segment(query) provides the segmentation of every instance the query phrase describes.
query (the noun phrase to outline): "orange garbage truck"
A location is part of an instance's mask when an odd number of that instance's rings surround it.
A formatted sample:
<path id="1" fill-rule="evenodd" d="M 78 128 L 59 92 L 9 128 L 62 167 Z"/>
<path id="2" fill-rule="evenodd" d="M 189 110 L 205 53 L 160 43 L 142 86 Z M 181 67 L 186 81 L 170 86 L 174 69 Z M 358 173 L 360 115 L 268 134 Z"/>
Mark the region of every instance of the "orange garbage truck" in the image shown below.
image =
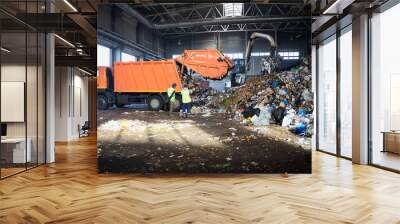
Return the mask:
<path id="1" fill-rule="evenodd" d="M 118 107 L 137 102 L 145 102 L 151 110 L 155 110 L 166 109 L 168 98 L 166 92 L 169 87 L 176 82 L 176 97 L 177 101 L 175 110 L 179 109 L 181 105 L 181 100 L 180 93 L 183 87 L 183 81 L 185 76 L 195 73 L 207 79 L 219 80 L 225 77 L 234 65 L 232 61 L 216 49 L 208 49 L 204 50 L 185 50 L 182 55 L 174 59 L 167 60 L 153 61 L 125 62 L 114 62 L 113 71 L 107 67 L 99 67 L 97 77 L 97 107 L 103 111 L 114 105 Z"/>

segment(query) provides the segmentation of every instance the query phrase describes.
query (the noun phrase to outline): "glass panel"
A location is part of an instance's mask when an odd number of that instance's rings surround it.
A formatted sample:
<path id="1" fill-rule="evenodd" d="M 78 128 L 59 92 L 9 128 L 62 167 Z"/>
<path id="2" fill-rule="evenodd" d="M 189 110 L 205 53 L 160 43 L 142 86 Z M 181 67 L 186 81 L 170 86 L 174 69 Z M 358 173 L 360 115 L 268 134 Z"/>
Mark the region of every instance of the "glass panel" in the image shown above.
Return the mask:
<path id="1" fill-rule="evenodd" d="M 110 67 L 111 65 L 111 49 L 101 45 L 97 45 L 97 65 L 99 66 L 103 66 Z"/>
<path id="2" fill-rule="evenodd" d="M 137 60 L 136 56 L 122 52 L 121 54 L 121 58 L 122 62 L 137 61 Z"/>
<path id="3" fill-rule="evenodd" d="M 27 130 L 27 150 L 30 151 L 27 165 L 28 169 L 37 165 L 38 155 L 38 143 L 37 139 L 38 125 L 38 106 L 37 108 L 38 100 L 38 89 L 37 85 L 38 77 L 38 48 L 38 36 L 36 32 L 28 32 L 27 35 L 27 46 L 28 52 L 27 72 L 26 89 L 27 93 L 26 96 Z"/>
<path id="4" fill-rule="evenodd" d="M 16 173 L 45 162 L 45 102 L 45 83 L 44 73 L 45 55 L 45 35 L 40 33 L 23 23 L 4 14 L 0 13 L 1 47 L 1 58 L 0 62 L 1 68 L 1 103 L 2 139 L 0 147 L 0 162 L 1 172 L 0 176 L 3 178 Z M 1 2 L 0 6 L 5 6 L 12 11 L 21 15 L 26 12 L 31 13 L 41 13 L 45 11 L 45 0 L 37 1 L 15 1 Z"/>
<path id="5" fill-rule="evenodd" d="M 223 3 L 223 8 L 224 16 L 242 16 L 243 14 L 243 3 Z"/>
<path id="6" fill-rule="evenodd" d="M 398 39 L 398 30 L 392 27 L 398 27 L 398 21 L 400 21 L 400 4 L 399 4 L 380 14 L 374 15 L 371 20 L 372 32 L 372 45 L 371 54 L 372 60 L 371 89 L 371 119 L 372 123 L 371 127 L 372 147 L 372 163 L 400 171 L 400 112 L 398 95 L 400 95 L 400 72 L 398 56 L 398 52 L 400 52 L 400 45 Z"/>
<path id="7" fill-rule="evenodd" d="M 1 44 L 7 51 L 1 50 L 1 119 L 3 130 L 1 144 L 1 155 L 2 167 L 1 169 L 2 177 L 8 176 L 25 170 L 26 161 L 30 161 L 31 156 L 30 155 L 31 151 L 26 151 L 26 131 L 25 106 L 26 76 L 27 72 L 26 61 L 26 32 L 22 32 L 18 33 L 1 33 Z"/>
<path id="8" fill-rule="evenodd" d="M 341 71 L 340 76 L 340 104 L 341 138 L 341 155 L 347 157 L 352 158 L 352 34 L 351 30 L 341 35 L 340 40 L 340 67 Z"/>
<path id="9" fill-rule="evenodd" d="M 45 49 L 45 34 L 39 34 L 38 39 L 39 37 L 38 46 L 38 60 L 39 58 L 38 67 L 38 122 L 38 164 L 42 164 L 45 163 L 45 68 L 44 70 L 45 64 L 45 60 L 46 56 Z"/>
<path id="10" fill-rule="evenodd" d="M 318 51 L 318 113 L 318 149 L 328 152 L 332 153 L 336 153 L 336 73 L 336 37 L 332 37 L 333 40 L 319 46 Z"/>

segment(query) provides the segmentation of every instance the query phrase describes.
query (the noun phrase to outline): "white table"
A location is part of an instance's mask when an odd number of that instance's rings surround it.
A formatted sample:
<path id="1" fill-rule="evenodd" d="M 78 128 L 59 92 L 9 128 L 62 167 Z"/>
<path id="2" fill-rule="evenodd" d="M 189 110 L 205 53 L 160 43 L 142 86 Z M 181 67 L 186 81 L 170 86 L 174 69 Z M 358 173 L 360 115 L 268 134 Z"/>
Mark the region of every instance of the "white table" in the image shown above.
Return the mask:
<path id="1" fill-rule="evenodd" d="M 10 138 L 6 137 L 8 138 L 2 138 L 1 140 L 1 144 L 4 145 L 10 146 L 11 144 L 13 147 L 13 163 L 22 163 L 31 162 L 31 142 L 32 144 L 30 137 L 29 139 L 28 137 L 25 143 L 25 138 Z M 26 151 L 25 152 L 25 147 L 27 141 L 27 144 Z"/>

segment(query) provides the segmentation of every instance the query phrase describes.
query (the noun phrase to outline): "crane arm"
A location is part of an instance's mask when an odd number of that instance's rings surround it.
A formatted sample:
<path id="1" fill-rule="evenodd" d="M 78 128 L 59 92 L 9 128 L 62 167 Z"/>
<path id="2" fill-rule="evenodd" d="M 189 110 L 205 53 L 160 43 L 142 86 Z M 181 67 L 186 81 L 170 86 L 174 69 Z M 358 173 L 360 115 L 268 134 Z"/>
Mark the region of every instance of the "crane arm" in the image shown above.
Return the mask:
<path id="1" fill-rule="evenodd" d="M 228 73 L 234 66 L 233 62 L 229 58 L 224 56 L 221 52 L 215 49 L 208 49 L 204 50 L 185 50 L 182 55 L 176 58 L 175 61 L 180 64 L 194 71 L 198 74 L 207 79 L 221 79 L 225 77 Z"/>
<path id="2" fill-rule="evenodd" d="M 247 71 L 249 69 L 249 65 L 252 48 L 253 48 L 254 40 L 258 38 L 262 38 L 268 40 L 270 44 L 271 50 L 271 57 L 275 57 L 276 55 L 277 44 L 276 43 L 273 37 L 270 35 L 262 33 L 254 32 L 250 37 L 250 38 L 247 45 L 246 52 L 246 58 L 245 56 L 246 62 L 246 67 Z"/>

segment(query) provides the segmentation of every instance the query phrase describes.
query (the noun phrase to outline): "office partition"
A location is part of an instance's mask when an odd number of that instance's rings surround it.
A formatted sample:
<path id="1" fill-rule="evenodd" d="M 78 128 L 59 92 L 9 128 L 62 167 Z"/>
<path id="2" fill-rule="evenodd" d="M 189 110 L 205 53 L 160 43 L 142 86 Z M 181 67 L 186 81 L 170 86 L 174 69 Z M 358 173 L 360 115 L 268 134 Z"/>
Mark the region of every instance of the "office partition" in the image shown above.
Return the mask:
<path id="1" fill-rule="evenodd" d="M 13 27 L 5 23 L 0 23 L 0 45 L 1 49 L 0 64 L 0 88 L 1 92 L 0 103 L 0 119 L 2 126 L 2 134 L 0 148 L 0 179 L 5 178 L 45 163 L 45 91 L 46 87 L 45 80 L 45 64 L 46 54 L 45 49 L 46 41 L 44 33 L 30 26 L 22 21 L 18 21 L 10 15 L 2 11 L 0 17 L 9 21 L 13 21 Z M 27 13 L 37 13 L 43 10 L 44 1 L 19 1 L 18 6 L 23 17 Z M 0 7 L 14 7 L 15 2 L 1 2 Z"/>

